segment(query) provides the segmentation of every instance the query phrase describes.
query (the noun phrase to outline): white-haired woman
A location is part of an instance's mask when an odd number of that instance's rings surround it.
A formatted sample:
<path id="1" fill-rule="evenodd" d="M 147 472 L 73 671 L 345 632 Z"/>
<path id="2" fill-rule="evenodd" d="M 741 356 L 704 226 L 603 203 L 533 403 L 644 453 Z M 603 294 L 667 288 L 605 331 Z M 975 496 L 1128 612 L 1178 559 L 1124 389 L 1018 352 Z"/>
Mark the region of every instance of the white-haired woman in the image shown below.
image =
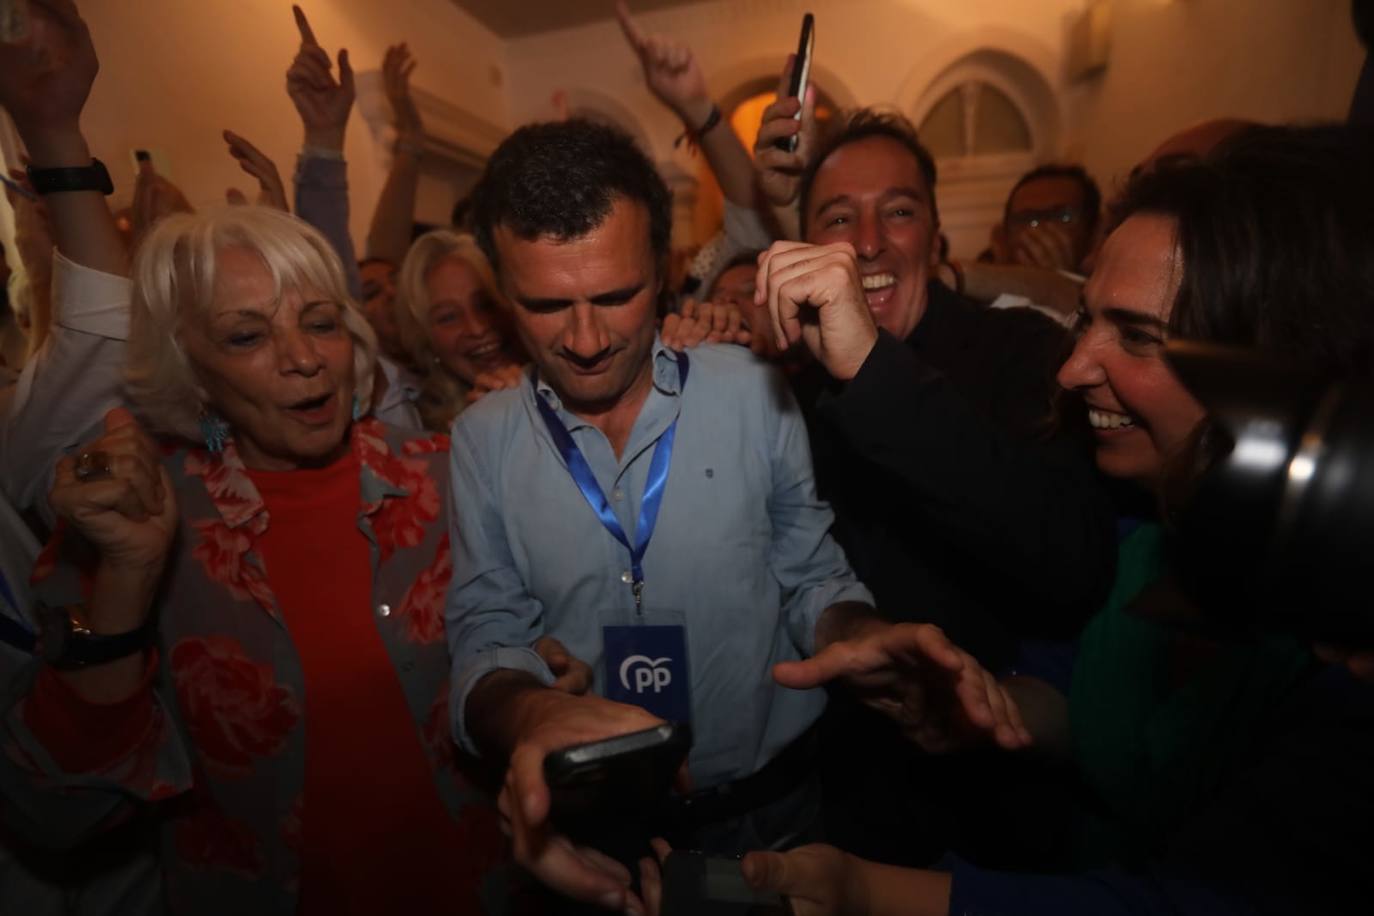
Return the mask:
<path id="1" fill-rule="evenodd" d="M 460 411 L 486 392 L 518 385 L 525 358 L 507 318 L 504 299 L 493 276 L 491 266 L 471 236 L 441 229 L 428 232 L 413 243 L 400 269 L 396 307 L 402 339 L 415 365 L 425 374 L 418 406 L 424 423 L 429 429 L 446 430 Z"/>
<path id="2" fill-rule="evenodd" d="M 51 498 L 66 527 L 39 562 L 37 594 L 91 631 L 41 665 L 8 713 L 0 785 L 50 841 L 69 843 L 125 819 L 144 821 L 157 835 L 165 901 L 172 912 L 479 912 L 479 890 L 501 847 L 496 815 L 456 769 L 447 715 L 449 662 L 440 615 L 451 568 L 447 534 L 447 442 L 404 433 L 367 417 L 376 355 L 375 334 L 345 290 L 341 262 L 319 232 L 287 214 L 258 206 L 170 217 L 149 233 L 135 260 L 127 385 L 130 402 L 156 441 L 124 410 L 112 411 L 103 436 L 60 464 Z"/>

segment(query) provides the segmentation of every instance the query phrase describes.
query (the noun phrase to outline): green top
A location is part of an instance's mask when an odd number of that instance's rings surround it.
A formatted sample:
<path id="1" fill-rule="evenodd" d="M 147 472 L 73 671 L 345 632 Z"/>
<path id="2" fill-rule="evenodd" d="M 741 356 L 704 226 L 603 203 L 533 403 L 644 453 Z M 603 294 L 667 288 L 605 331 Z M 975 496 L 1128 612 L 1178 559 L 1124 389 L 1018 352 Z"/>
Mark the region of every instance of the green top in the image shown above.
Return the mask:
<path id="1" fill-rule="evenodd" d="M 1131 603 L 1165 572 L 1165 536 L 1160 524 L 1145 523 L 1128 536 L 1119 545 L 1117 578 L 1106 605 L 1086 626 L 1075 662 L 1069 704 L 1075 761 L 1104 819 L 1090 825 L 1084 840 L 1090 859 L 1129 862 L 1153 851 L 1188 814 L 1203 804 L 1238 758 L 1250 748 L 1271 711 L 1313 665 L 1308 649 L 1294 639 L 1268 635 L 1249 636 L 1210 648 L 1189 667 L 1178 664 L 1188 645 L 1167 625 L 1129 613 Z"/>

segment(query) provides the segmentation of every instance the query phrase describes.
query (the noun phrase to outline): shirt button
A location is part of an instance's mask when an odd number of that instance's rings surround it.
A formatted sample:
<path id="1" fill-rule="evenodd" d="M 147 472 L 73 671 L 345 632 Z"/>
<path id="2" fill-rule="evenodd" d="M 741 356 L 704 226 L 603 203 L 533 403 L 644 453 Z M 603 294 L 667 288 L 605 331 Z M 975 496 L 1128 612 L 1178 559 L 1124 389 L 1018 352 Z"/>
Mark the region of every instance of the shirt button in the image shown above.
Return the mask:
<path id="1" fill-rule="evenodd" d="M 633 577 L 631 571 L 626 571 L 621 574 L 621 581 L 626 584 L 631 584 L 633 581 Z"/>
<path id="2" fill-rule="evenodd" d="M 614 500 L 619 501 L 623 500 L 624 496 L 623 490 L 618 487 L 613 490 L 612 496 Z"/>
<path id="3" fill-rule="evenodd" d="M 383 603 L 377 606 L 377 611 L 378 615 L 384 618 L 390 616 L 391 610 L 389 604 Z"/>

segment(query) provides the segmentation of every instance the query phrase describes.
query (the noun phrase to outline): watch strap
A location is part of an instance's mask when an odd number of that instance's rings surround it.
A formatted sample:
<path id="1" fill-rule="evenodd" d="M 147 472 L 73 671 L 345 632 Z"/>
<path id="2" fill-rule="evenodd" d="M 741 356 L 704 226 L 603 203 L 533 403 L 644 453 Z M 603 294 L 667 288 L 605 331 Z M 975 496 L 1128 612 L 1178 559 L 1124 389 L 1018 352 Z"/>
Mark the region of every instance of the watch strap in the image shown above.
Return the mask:
<path id="1" fill-rule="evenodd" d="M 79 167 L 39 168 L 31 166 L 27 169 L 28 178 L 35 192 L 41 195 L 54 193 L 84 191 L 98 191 L 107 196 L 113 193 L 113 184 L 105 165 L 98 159 L 92 158 L 90 165 Z"/>
<path id="2" fill-rule="evenodd" d="M 151 644 L 155 629 L 151 618 L 138 628 L 120 634 L 96 634 L 77 622 L 76 616 L 70 608 L 40 605 L 38 609 L 40 621 L 39 654 L 50 666 L 61 669 L 77 669 L 110 662 L 144 650 Z"/>

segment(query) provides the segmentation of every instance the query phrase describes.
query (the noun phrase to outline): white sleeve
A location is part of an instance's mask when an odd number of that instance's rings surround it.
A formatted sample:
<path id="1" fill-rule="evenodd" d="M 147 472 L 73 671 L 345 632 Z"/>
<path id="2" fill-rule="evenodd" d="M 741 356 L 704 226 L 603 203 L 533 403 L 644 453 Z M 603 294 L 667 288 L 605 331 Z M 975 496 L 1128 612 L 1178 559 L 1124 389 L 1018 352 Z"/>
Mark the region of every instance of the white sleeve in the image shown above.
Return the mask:
<path id="1" fill-rule="evenodd" d="M 41 349 L 30 359 L 0 407 L 0 489 L 18 511 L 36 508 L 45 521 L 53 521 L 45 497 L 57 459 L 96 432 L 106 411 L 122 403 L 121 386 L 129 319 L 130 285 L 128 279 L 82 266 L 55 252 L 53 268 L 53 326 Z"/>

